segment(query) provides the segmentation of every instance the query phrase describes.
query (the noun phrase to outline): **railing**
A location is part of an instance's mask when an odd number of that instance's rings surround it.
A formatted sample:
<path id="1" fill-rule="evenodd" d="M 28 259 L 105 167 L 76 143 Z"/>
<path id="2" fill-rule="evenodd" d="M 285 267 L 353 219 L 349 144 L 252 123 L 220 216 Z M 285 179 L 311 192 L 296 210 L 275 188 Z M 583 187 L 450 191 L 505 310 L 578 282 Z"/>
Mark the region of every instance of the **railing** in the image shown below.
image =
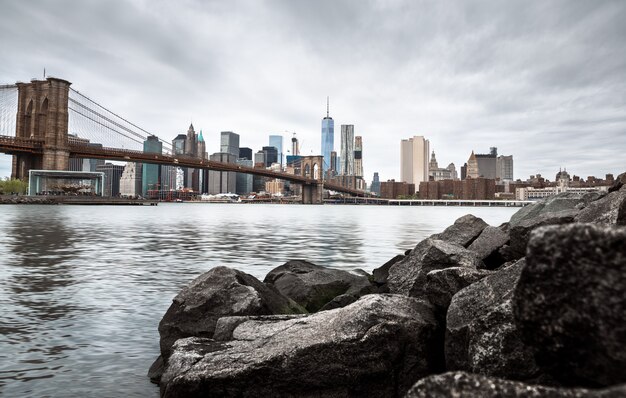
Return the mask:
<path id="1" fill-rule="evenodd" d="M 0 151 L 7 153 L 20 152 L 41 153 L 43 146 L 43 141 L 34 139 L 17 137 L 11 136 L 0 135 Z"/>

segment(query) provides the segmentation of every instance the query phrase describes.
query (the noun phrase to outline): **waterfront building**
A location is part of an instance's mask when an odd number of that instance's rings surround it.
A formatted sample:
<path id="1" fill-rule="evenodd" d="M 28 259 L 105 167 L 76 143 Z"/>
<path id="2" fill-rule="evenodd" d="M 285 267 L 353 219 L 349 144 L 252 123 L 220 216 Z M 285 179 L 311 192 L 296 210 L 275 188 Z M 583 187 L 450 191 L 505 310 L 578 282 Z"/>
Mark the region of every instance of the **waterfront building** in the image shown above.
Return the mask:
<path id="1" fill-rule="evenodd" d="M 515 198 L 518 200 L 538 200 L 564 192 L 568 192 L 581 195 L 592 192 L 608 192 L 609 186 L 610 186 L 607 182 L 603 181 L 603 185 L 580 186 L 582 184 L 576 184 L 576 186 L 572 186 L 573 181 L 570 177 L 566 170 L 560 170 L 556 177 L 556 183 L 550 186 L 542 187 L 533 186 L 519 187 L 515 187 Z M 589 177 L 588 180 L 593 180 L 593 177 Z M 537 179 L 540 178 L 539 174 Z"/>
<path id="2" fill-rule="evenodd" d="M 278 163 L 278 149 L 272 146 L 265 146 L 261 148 L 265 155 L 265 166 L 268 167 L 275 163 Z"/>
<path id="3" fill-rule="evenodd" d="M 236 193 L 236 181 L 238 173 L 234 172 L 217 171 L 211 170 L 208 173 L 208 194 L 232 193 Z M 222 152 L 211 154 L 209 158 L 212 161 L 230 163 L 236 163 L 237 158 L 233 154 Z"/>
<path id="4" fill-rule="evenodd" d="M 284 191 L 285 188 L 283 180 L 275 179 L 273 180 L 267 181 L 265 184 L 265 192 L 272 195 L 282 195 Z"/>
<path id="5" fill-rule="evenodd" d="M 239 159 L 253 160 L 253 152 L 251 148 L 246 147 L 242 147 L 240 148 L 239 149 Z"/>
<path id="6" fill-rule="evenodd" d="M 355 175 L 354 170 L 354 125 L 341 125 L 341 133 L 340 162 L 340 174 L 344 175 L 351 176 Z"/>
<path id="7" fill-rule="evenodd" d="M 401 182 L 397 182 L 393 179 L 381 183 L 381 189 L 380 194 L 381 198 L 394 199 L 404 198 L 408 198 L 412 197 L 415 193 L 415 185 L 411 183 Z"/>
<path id="8" fill-rule="evenodd" d="M 449 165 L 447 168 L 439 168 L 438 163 L 436 159 L 435 153 L 433 150 L 429 164 L 429 180 L 437 181 L 449 179 L 455 179 L 456 172 L 454 168 L 454 164 Z M 452 166 L 452 169 L 449 167 Z"/>
<path id="9" fill-rule="evenodd" d="M 491 147 L 489 154 L 475 154 L 476 163 L 477 165 L 478 173 L 477 177 L 482 177 L 488 179 L 496 179 L 497 153 L 497 147 Z"/>
<path id="10" fill-rule="evenodd" d="M 44 195 L 99 196 L 103 196 L 104 172 L 62 171 L 64 170 L 37 170 L 29 169 L 28 188 L 28 195 Z"/>
<path id="11" fill-rule="evenodd" d="M 147 197 L 148 190 L 158 190 L 160 183 L 160 166 L 155 164 L 144 164 L 142 168 L 142 196 Z M 151 153 L 162 154 L 162 144 L 156 136 L 150 136 L 143 142 L 143 153 Z"/>
<path id="12" fill-rule="evenodd" d="M 327 115 L 322 120 L 321 148 L 321 153 L 323 157 L 323 172 L 331 168 L 331 152 L 334 151 L 334 120 L 329 115 L 329 99 L 327 96 Z M 298 155 L 295 152 L 294 155 Z"/>
<path id="13" fill-rule="evenodd" d="M 480 175 L 477 160 L 473 150 L 467 162 L 466 175 L 466 179 L 471 178 L 476 178 L 480 177 Z"/>
<path id="14" fill-rule="evenodd" d="M 233 156 L 238 159 L 239 155 L 239 148 L 240 138 L 238 134 L 228 131 L 223 131 L 221 133 L 221 137 L 220 141 L 221 145 L 220 153 L 226 153 Z"/>
<path id="15" fill-rule="evenodd" d="M 142 163 L 128 162 L 124 167 L 120 181 L 120 196 L 125 197 L 134 197 L 139 196 L 143 193 L 141 192 L 142 186 L 141 182 L 142 180 Z"/>
<path id="16" fill-rule="evenodd" d="M 430 146 L 429 141 L 423 136 L 414 136 L 411 138 L 401 140 L 400 162 L 401 164 L 401 181 L 413 184 L 418 187 L 421 182 L 429 180 L 429 162 Z"/>
<path id="17" fill-rule="evenodd" d="M 118 197 L 120 194 L 120 180 L 124 169 L 124 165 L 117 165 L 110 163 L 106 163 L 103 165 L 98 165 L 95 171 L 104 173 L 103 190 L 103 196 L 108 197 Z"/>
<path id="18" fill-rule="evenodd" d="M 281 135 L 270 135 L 269 138 L 269 146 L 271 146 L 277 149 L 277 155 L 278 161 L 277 161 L 281 166 L 282 169 L 284 157 L 283 148 L 283 136 Z"/>
<path id="19" fill-rule="evenodd" d="M 236 188 L 235 192 L 239 195 L 246 195 L 253 191 L 253 175 L 244 173 L 237 173 L 236 178 Z M 246 167 L 254 167 L 254 160 L 244 158 L 240 158 L 236 160 L 236 164 Z"/>
<path id="20" fill-rule="evenodd" d="M 513 155 L 508 156 L 498 156 L 496 162 L 496 179 L 503 181 L 514 181 L 513 166 Z"/>
<path id="21" fill-rule="evenodd" d="M 381 192 L 381 183 L 379 178 L 379 174 L 378 172 L 374 172 L 374 174 L 372 182 L 370 187 L 370 191 L 380 196 Z"/>
<path id="22" fill-rule="evenodd" d="M 420 199 L 435 200 L 441 199 L 472 200 L 490 200 L 495 198 L 496 188 L 495 179 L 469 178 L 465 180 L 454 180 L 450 179 L 435 181 L 429 181 L 420 183 L 419 192 Z"/>

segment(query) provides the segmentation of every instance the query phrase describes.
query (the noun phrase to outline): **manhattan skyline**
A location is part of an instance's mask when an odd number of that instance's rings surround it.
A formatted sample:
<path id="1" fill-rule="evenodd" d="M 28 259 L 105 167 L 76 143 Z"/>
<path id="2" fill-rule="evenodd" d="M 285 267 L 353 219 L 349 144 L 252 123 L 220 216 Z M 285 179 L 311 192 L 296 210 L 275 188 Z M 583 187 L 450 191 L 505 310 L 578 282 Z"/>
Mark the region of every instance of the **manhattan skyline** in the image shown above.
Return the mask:
<path id="1" fill-rule="evenodd" d="M 282 134 L 287 141 L 295 130 L 304 155 L 320 154 L 320 121 L 326 114 L 326 96 L 332 103 L 330 115 L 337 126 L 353 123 L 356 135 L 363 136 L 365 180 L 369 182 L 376 171 L 382 180 L 400 177 L 400 140 L 417 134 L 427 137 L 441 164 L 455 163 L 458 169 L 467 160 L 471 151 L 486 153 L 491 146 L 515 157 L 515 179 L 541 173 L 548 178 L 561 166 L 580 176 L 622 173 L 626 136 L 626 26 L 626 2 L 557 2 L 529 4 L 525 2 L 437 2 L 418 4 L 411 2 L 274 2 L 180 3 L 115 1 L 104 4 L 93 2 L 2 2 L 0 30 L 5 42 L 0 57 L 0 83 L 41 79 L 44 66 L 48 75 L 70 80 L 76 88 L 166 141 L 185 131 L 190 122 L 204 131 L 208 153 L 219 149 L 219 132 L 232 131 L 241 136 L 241 145 L 257 150 L 266 145 L 269 134 Z M 10 175 L 10 156 L 0 155 L 0 177 Z M 339 151 L 340 141 L 335 137 L 335 151 Z"/>

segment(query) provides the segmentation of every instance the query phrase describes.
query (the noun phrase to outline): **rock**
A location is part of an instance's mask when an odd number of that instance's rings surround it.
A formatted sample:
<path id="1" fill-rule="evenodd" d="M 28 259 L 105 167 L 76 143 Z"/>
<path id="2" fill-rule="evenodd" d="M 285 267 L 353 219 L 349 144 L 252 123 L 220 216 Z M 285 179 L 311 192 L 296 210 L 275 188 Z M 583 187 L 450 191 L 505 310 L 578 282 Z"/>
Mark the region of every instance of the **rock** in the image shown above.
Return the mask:
<path id="1" fill-rule="evenodd" d="M 468 248 L 468 250 L 475 252 L 482 261 L 487 269 L 495 269 L 506 261 L 499 252 L 499 249 L 509 242 L 508 224 L 504 227 L 499 227 L 487 226 L 477 238 L 472 242 Z"/>
<path id="2" fill-rule="evenodd" d="M 521 223 L 541 216 L 545 214 L 553 214 L 563 212 L 570 215 L 572 211 L 577 213 L 581 204 L 585 206 L 597 198 L 597 195 L 582 195 L 570 192 L 565 192 L 552 196 L 548 197 L 542 200 L 522 208 L 513 215 L 510 220 L 511 229 Z"/>
<path id="3" fill-rule="evenodd" d="M 407 295 L 413 297 L 424 297 L 426 292 L 425 289 L 426 275 L 432 270 L 453 267 L 465 267 L 475 269 L 482 265 L 476 254 L 466 249 L 461 246 L 440 240 L 429 238 L 418 243 L 408 256 L 394 264 L 389 268 L 388 286 L 391 293 Z"/>
<path id="4" fill-rule="evenodd" d="M 626 383 L 626 323 L 623 318 L 626 312 L 626 229 L 592 224 L 573 224 L 568 226 L 546 227 L 535 231 L 529 243 L 527 266 L 523 271 L 515 292 L 514 305 L 516 321 L 524 341 L 534 349 L 537 363 L 556 379 L 568 385 L 585 386 L 606 386 L 619 383 Z"/>
<path id="5" fill-rule="evenodd" d="M 626 393 L 626 385 L 603 390 L 571 389 L 528 384 L 463 372 L 450 372 L 442 374 L 429 376 L 420 380 L 410 389 L 405 398 L 455 398 L 459 397 L 466 398 L 613 398 L 624 397 Z"/>
<path id="6" fill-rule="evenodd" d="M 626 225 L 624 214 L 626 213 L 626 187 L 622 187 L 619 191 L 612 192 L 600 199 L 591 203 L 577 215 L 575 219 L 577 222 L 588 223 Z"/>
<path id="7" fill-rule="evenodd" d="M 224 267 L 216 267 L 196 278 L 177 295 L 161 321 L 159 326 L 161 354 L 166 361 L 169 356 L 171 347 L 177 339 L 193 336 L 202 337 L 212 337 L 217 320 L 221 317 L 231 315 L 262 315 L 299 313 L 306 312 L 303 308 L 252 276 L 237 270 Z"/>
<path id="8" fill-rule="evenodd" d="M 469 214 L 461 217 L 454 222 L 454 224 L 445 229 L 442 233 L 433 235 L 429 238 L 441 240 L 467 247 L 480 235 L 484 228 L 489 225 L 481 219 Z"/>
<path id="9" fill-rule="evenodd" d="M 389 270 L 392 265 L 405 258 L 405 255 L 397 255 L 377 269 L 374 269 L 372 273 L 373 277 L 373 283 L 379 287 L 379 291 L 382 293 L 388 292 L 388 288 L 386 287 L 388 276 Z"/>
<path id="10" fill-rule="evenodd" d="M 302 260 L 292 260 L 276 268 L 269 272 L 265 278 L 264 282 L 275 287 L 280 293 L 296 302 L 311 312 L 316 312 L 326 304 L 339 295 L 348 294 L 356 297 L 376 291 L 371 284 L 368 277 L 361 275 L 356 275 L 345 271 L 327 268 Z"/>
<path id="11" fill-rule="evenodd" d="M 526 248 L 530 234 L 533 230 L 539 227 L 549 225 L 557 225 L 566 224 L 574 222 L 575 217 L 579 212 L 576 210 L 565 210 L 553 213 L 544 213 L 532 218 L 527 218 L 512 226 L 509 233 L 510 239 L 509 251 L 502 256 L 507 260 L 517 259 L 523 257 L 526 253 Z"/>
<path id="12" fill-rule="evenodd" d="M 148 373 L 148 378 L 149 376 L 151 382 L 158 384 L 160 380 L 164 370 L 164 362 L 163 358 L 160 354 L 158 357 L 153 363 L 150 367 Z"/>
<path id="13" fill-rule="evenodd" d="M 523 343 L 514 321 L 512 302 L 513 292 L 522 270 L 525 265 L 525 260 L 521 260 L 504 268 L 459 291 L 452 299 L 447 314 L 445 345 L 446 366 L 448 370 L 460 370 L 492 376 L 522 380 L 537 376 L 538 371 L 530 347 L 526 347 Z"/>
<path id="14" fill-rule="evenodd" d="M 615 179 L 614 184 L 610 187 L 608 191 L 609 193 L 620 190 L 625 184 L 626 186 L 626 172 L 621 174 Z"/>
<path id="15" fill-rule="evenodd" d="M 441 370 L 437 348 L 441 343 L 432 305 L 424 301 L 397 295 L 366 295 L 350 306 L 336 310 L 319 312 L 303 318 L 280 321 L 245 320 L 232 329 L 230 341 L 219 341 L 203 338 L 190 338 L 177 340 L 161 384 L 162 397 L 193 397 L 208 396 L 247 397 L 262 396 L 309 397 L 372 396 L 387 397 L 402 396 L 420 377 Z"/>
<path id="16" fill-rule="evenodd" d="M 329 302 L 324 305 L 319 311 L 324 311 L 338 308 L 342 308 L 355 302 L 357 299 L 354 295 L 343 294 L 334 298 Z"/>
<path id="17" fill-rule="evenodd" d="M 481 269 L 476 269 L 465 267 L 452 267 L 448 268 L 430 271 L 426 276 L 426 280 L 425 297 L 432 303 L 441 309 L 447 310 L 453 296 L 459 291 L 469 285 L 476 282 L 493 273 L 493 271 Z"/>

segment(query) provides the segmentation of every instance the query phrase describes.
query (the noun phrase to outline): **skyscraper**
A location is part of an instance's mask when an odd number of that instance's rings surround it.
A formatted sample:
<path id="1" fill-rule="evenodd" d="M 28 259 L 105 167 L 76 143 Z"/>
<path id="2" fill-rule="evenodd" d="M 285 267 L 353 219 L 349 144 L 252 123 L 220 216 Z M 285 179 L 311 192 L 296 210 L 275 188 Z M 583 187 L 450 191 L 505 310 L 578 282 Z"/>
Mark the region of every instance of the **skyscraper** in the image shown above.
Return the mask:
<path id="1" fill-rule="evenodd" d="M 341 125 L 341 135 L 340 172 L 343 175 L 350 176 L 354 175 L 354 125 Z"/>
<path id="2" fill-rule="evenodd" d="M 466 179 L 470 178 L 476 178 L 480 177 L 479 169 L 479 165 L 477 161 L 476 156 L 473 150 L 467 162 L 466 175 Z"/>
<path id="3" fill-rule="evenodd" d="M 329 115 L 329 99 L 327 96 L 327 115 L 322 120 L 321 150 L 321 153 L 323 157 L 323 172 L 329 169 L 331 164 L 331 153 L 334 149 L 334 121 Z"/>
<path id="4" fill-rule="evenodd" d="M 362 147 L 362 136 L 356 136 L 355 139 L 354 162 L 354 172 L 355 176 L 359 177 L 363 177 L 363 170 Z"/>
<path id="5" fill-rule="evenodd" d="M 380 196 L 381 185 L 378 172 L 375 172 L 373 178 L 370 188 L 370 191 Z"/>
<path id="6" fill-rule="evenodd" d="M 221 134 L 221 138 L 220 142 L 221 144 L 221 148 L 220 152 L 229 154 L 236 157 L 239 157 L 239 135 L 235 133 L 227 131 L 223 131 Z"/>
<path id="7" fill-rule="evenodd" d="M 172 145 L 173 155 L 184 155 L 185 153 L 185 145 L 187 138 L 187 136 L 183 134 L 179 134 L 179 135 L 175 137 L 172 141 Z"/>
<path id="8" fill-rule="evenodd" d="M 278 163 L 278 149 L 273 146 L 265 146 L 261 148 L 263 149 L 262 150 L 265 154 L 265 166 L 268 167 L 272 165 L 274 163 Z"/>
<path id="9" fill-rule="evenodd" d="M 411 138 L 401 140 L 401 151 L 400 155 L 401 171 L 401 181 L 406 183 L 413 184 L 418 187 L 420 182 L 429 181 L 429 160 L 430 150 L 429 141 L 422 136 L 415 136 Z"/>
<path id="10" fill-rule="evenodd" d="M 489 179 L 496 179 L 497 147 L 491 147 L 489 154 L 474 154 L 478 165 L 478 176 Z"/>
<path id="11" fill-rule="evenodd" d="M 252 152 L 252 148 L 242 147 L 239 150 L 239 157 L 240 159 L 253 160 Z"/>
<path id="12" fill-rule="evenodd" d="M 159 189 L 160 181 L 160 166 L 155 164 L 144 164 L 142 168 L 142 195 L 147 197 L 148 190 L 154 190 Z M 153 153 L 162 154 L 162 144 L 156 136 L 150 136 L 143 142 L 143 153 Z"/>
<path id="13" fill-rule="evenodd" d="M 513 155 L 507 156 L 498 156 L 496 163 L 496 177 L 502 181 L 513 181 Z"/>
<path id="14" fill-rule="evenodd" d="M 126 197 L 133 197 L 141 195 L 142 185 L 141 183 L 142 179 L 142 163 L 138 163 L 128 162 L 124 168 L 122 175 L 120 179 L 120 195 Z"/>
<path id="15" fill-rule="evenodd" d="M 281 135 L 270 135 L 269 138 L 269 146 L 274 146 L 277 150 L 278 158 L 277 163 L 280 163 L 282 169 L 283 163 L 283 159 L 284 155 L 283 150 L 283 136 Z"/>

